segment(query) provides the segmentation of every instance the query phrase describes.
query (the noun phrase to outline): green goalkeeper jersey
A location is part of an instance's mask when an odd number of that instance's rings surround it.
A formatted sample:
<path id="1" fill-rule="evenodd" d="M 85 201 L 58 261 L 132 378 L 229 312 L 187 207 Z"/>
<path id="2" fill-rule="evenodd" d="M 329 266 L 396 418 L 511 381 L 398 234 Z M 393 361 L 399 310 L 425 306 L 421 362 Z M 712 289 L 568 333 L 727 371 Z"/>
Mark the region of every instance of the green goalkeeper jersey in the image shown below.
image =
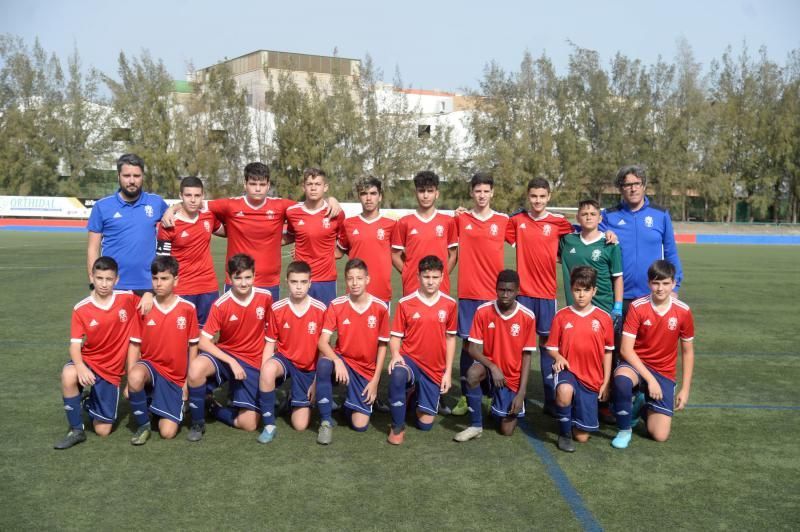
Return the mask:
<path id="1" fill-rule="evenodd" d="M 588 242 L 583 239 L 580 234 L 568 234 L 561 239 L 559 247 L 559 254 L 561 258 L 566 301 L 569 306 L 573 303 L 569 280 L 571 270 L 577 266 L 587 265 L 597 270 L 597 292 L 592 301 L 595 305 L 610 314 L 614 301 L 612 277 L 622 276 L 621 252 L 618 245 L 605 243 L 605 234 L 600 234 L 595 241 Z"/>

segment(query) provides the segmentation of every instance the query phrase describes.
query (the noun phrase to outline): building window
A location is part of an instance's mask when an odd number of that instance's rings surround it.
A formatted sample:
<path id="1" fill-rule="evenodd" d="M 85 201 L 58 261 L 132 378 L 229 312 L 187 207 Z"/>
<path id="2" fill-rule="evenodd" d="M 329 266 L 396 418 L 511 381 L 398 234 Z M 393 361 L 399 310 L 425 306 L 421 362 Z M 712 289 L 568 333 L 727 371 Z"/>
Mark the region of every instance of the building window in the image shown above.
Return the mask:
<path id="1" fill-rule="evenodd" d="M 431 125 L 427 124 L 422 124 L 418 125 L 418 138 L 425 139 L 430 138 L 431 134 Z"/>

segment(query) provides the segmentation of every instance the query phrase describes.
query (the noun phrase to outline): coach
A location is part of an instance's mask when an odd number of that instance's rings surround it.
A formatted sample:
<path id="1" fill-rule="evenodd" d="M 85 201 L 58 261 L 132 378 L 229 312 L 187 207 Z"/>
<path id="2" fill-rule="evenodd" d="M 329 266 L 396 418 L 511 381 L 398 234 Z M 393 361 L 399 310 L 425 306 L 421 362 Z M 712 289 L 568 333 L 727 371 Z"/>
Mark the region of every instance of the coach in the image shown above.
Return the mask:
<path id="1" fill-rule="evenodd" d="M 624 308 L 626 311 L 630 301 L 650 294 L 646 271 L 654 261 L 663 258 L 674 264 L 676 271 L 676 291 L 680 286 L 683 275 L 681 263 L 678 254 L 671 219 L 668 210 L 652 203 L 645 194 L 647 183 L 646 173 L 642 167 L 635 165 L 621 167 L 615 181 L 622 198 L 621 202 L 615 207 L 602 211 L 601 231 L 610 230 L 617 234 L 622 254 L 624 289 Z"/>

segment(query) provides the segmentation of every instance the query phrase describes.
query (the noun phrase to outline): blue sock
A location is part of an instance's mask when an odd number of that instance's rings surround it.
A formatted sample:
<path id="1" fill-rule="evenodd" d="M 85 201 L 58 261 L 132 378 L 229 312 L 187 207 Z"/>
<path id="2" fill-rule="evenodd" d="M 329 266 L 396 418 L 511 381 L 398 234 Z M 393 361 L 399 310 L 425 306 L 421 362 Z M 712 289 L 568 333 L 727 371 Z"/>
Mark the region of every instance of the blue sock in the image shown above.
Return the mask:
<path id="1" fill-rule="evenodd" d="M 275 408 L 276 394 L 275 390 L 267 392 L 259 390 L 260 404 L 262 419 L 264 426 L 271 425 L 275 425 Z"/>
<path id="2" fill-rule="evenodd" d="M 129 401 L 134 418 L 138 428 L 149 423 L 149 414 L 147 404 L 147 397 L 145 391 L 142 390 L 135 392 L 129 390 Z"/>
<path id="3" fill-rule="evenodd" d="M 614 376 L 613 398 L 614 412 L 619 430 L 630 430 L 631 426 L 632 394 L 633 384 L 629 377 L 621 376 Z"/>
<path id="4" fill-rule="evenodd" d="M 326 358 L 320 358 L 317 364 L 316 375 L 316 383 L 317 405 L 320 415 L 322 421 L 327 421 L 332 422 L 332 400 L 333 386 L 331 378 L 334 373 L 334 363 L 330 360 Z"/>
<path id="5" fill-rule="evenodd" d="M 80 393 L 73 397 L 63 397 L 64 409 L 70 428 L 75 429 L 83 429 L 84 427 L 82 419 L 81 404 L 81 396 Z"/>
<path id="6" fill-rule="evenodd" d="M 234 427 L 234 422 L 238 414 L 238 408 L 232 407 L 223 407 L 221 408 L 215 408 L 213 412 L 214 412 L 215 419 L 229 426 Z"/>
<path id="7" fill-rule="evenodd" d="M 392 422 L 393 427 L 400 429 L 405 426 L 406 407 L 406 387 L 408 376 L 406 368 L 396 366 L 391 373 L 388 392 Z"/>
<path id="8" fill-rule="evenodd" d="M 460 380 L 461 392 L 462 396 L 466 396 L 468 391 L 466 376 L 469 369 L 472 365 L 473 361 L 468 352 L 467 346 L 467 340 L 464 340 L 464 346 L 461 351 L 460 358 Z"/>
<path id="9" fill-rule="evenodd" d="M 553 371 L 552 369 L 553 359 L 543 351 L 544 347 L 540 345 L 540 368 L 543 382 L 544 400 L 545 407 L 551 407 L 555 408 L 555 393 L 553 387 Z"/>
<path id="10" fill-rule="evenodd" d="M 433 422 L 429 423 L 423 423 L 421 420 L 417 419 L 417 426 L 419 430 L 424 431 L 430 431 L 432 428 L 434 424 Z"/>
<path id="11" fill-rule="evenodd" d="M 205 407 L 206 389 L 205 385 L 200 385 L 202 386 L 188 388 L 189 397 L 188 404 L 191 416 L 192 424 L 205 424 Z"/>
<path id="12" fill-rule="evenodd" d="M 571 416 L 572 405 L 569 405 L 562 407 L 555 404 L 559 428 L 559 434 L 563 436 L 571 436 L 572 421 Z"/>
<path id="13" fill-rule="evenodd" d="M 474 427 L 482 427 L 482 393 L 480 385 L 479 385 L 474 388 L 468 388 L 466 392 L 467 403 L 469 408 L 470 424 Z"/>

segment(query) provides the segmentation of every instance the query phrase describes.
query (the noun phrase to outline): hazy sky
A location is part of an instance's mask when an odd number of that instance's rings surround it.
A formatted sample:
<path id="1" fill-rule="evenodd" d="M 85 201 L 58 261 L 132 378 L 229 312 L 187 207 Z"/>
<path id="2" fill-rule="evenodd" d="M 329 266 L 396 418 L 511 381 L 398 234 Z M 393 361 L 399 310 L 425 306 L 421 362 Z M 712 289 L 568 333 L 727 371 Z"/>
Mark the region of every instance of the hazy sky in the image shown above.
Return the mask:
<path id="1" fill-rule="evenodd" d="M 745 40 L 753 54 L 764 44 L 771 58 L 783 64 L 788 51 L 800 47 L 800 0 L 752 1 L 733 0 L 611 1 L 537 1 L 501 2 L 410 0 L 402 2 L 358 1 L 199 1 L 143 0 L 128 2 L 85 0 L 0 0 L 0 33 L 18 34 L 31 44 L 37 36 L 45 49 L 65 58 L 76 44 L 85 65 L 92 65 L 114 76 L 119 52 L 137 56 L 144 48 L 162 60 L 175 79 L 185 79 L 188 63 L 203 67 L 259 49 L 330 55 L 336 46 L 340 56 L 362 59 L 368 52 L 389 82 L 398 66 L 404 82 L 418 88 L 453 90 L 475 88 L 487 62 L 495 60 L 506 69 L 516 69 L 526 48 L 536 56 L 545 51 L 563 73 L 570 50 L 569 42 L 598 51 L 606 64 L 617 51 L 651 64 L 660 55 L 670 60 L 674 55 L 676 38 L 686 37 L 704 68 L 715 58 L 719 58 L 729 43 L 738 51 Z"/>

